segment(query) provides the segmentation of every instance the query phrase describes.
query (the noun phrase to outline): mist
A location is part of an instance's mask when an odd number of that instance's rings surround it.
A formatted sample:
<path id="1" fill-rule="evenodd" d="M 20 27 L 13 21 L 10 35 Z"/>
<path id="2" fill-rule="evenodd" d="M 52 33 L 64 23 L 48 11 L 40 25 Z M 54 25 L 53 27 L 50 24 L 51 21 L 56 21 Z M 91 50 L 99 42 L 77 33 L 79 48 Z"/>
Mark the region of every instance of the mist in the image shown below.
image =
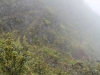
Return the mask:
<path id="1" fill-rule="evenodd" d="M 97 13 L 98 12 L 99 14 L 99 1 L 86 0 L 85 2 L 82 0 L 75 0 L 77 1 L 72 0 L 68 1 L 68 0 L 59 1 L 61 0 L 55 1 L 57 0 L 51 1 L 47 0 L 43 1 L 29 0 L 18 0 L 20 1 L 13 0 L 8 2 L 5 0 L 1 2 L 1 9 L 0 13 L 1 19 L 4 25 L 2 25 L 4 31 L 8 32 L 9 31 L 11 32 L 15 30 L 18 30 L 21 35 L 21 39 L 20 40 L 22 44 L 23 36 L 25 35 L 24 31 L 25 32 L 27 33 L 26 38 L 28 43 L 30 44 L 34 44 L 32 41 L 35 36 L 37 36 L 39 40 L 39 38 L 45 36 L 47 37 L 47 40 L 43 43 L 48 44 L 53 44 L 56 39 L 60 40 L 59 43 L 65 39 L 67 38 L 66 42 L 64 46 L 61 43 L 61 45 L 59 48 L 57 44 L 58 49 L 65 50 L 65 51 L 69 49 L 69 46 L 74 49 L 80 51 L 82 51 L 84 55 L 82 57 L 84 56 L 89 57 L 86 55 L 90 55 L 93 56 L 93 60 L 94 59 L 98 58 L 99 53 L 99 51 L 100 53 L 98 44 L 95 44 L 100 42 L 99 38 L 100 32 L 99 34 L 100 25 L 100 21 L 99 23 L 100 18 Z M 48 34 L 55 35 L 50 38 Z M 34 35 L 33 34 L 34 30 L 35 31 L 38 30 Z M 92 49 L 95 53 L 96 54 L 92 54 L 92 50 L 91 52 Z M 48 22 L 47 27 L 45 26 L 45 21 L 47 24 Z M 84 53 L 87 51 L 89 51 L 89 53 L 89 54 Z M 72 51 L 72 55 L 78 55 L 76 54 L 78 53 L 74 54 Z M 88 45 L 90 46 L 90 50 L 89 50 L 88 49 Z M 72 43 L 68 46 L 66 45 L 69 43 Z M 76 58 L 80 58 L 79 56 L 75 56 Z M 51 33 L 51 28 L 52 30 L 53 33 Z M 57 38 L 58 36 L 59 38 L 59 39 Z M 92 11 L 94 10 L 95 12 Z M 50 25 L 48 25 L 49 24 L 50 22 Z M 60 37 L 63 36 L 62 38 Z"/>
<path id="2" fill-rule="evenodd" d="M 9 75 L 28 75 L 26 74 L 33 75 L 90 75 L 100 75 L 100 70 L 98 67 L 100 59 L 100 7 L 100 1 L 98 0 L 1 0 L 0 5 L 0 53 L 1 51 L 0 58 L 0 69 L 2 72 L 0 74 L 4 75 L 8 74 Z"/>
<path id="3" fill-rule="evenodd" d="M 92 10 L 94 10 L 96 13 L 100 15 L 100 1 L 98 0 L 84 0 L 86 4 L 90 6 Z"/>

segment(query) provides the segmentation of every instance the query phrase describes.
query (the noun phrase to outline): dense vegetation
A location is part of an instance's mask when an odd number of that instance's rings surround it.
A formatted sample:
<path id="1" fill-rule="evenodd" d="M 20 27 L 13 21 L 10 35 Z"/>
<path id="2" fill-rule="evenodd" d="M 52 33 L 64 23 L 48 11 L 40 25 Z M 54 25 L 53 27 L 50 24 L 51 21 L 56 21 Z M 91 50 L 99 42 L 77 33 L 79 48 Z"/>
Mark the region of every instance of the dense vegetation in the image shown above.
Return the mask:
<path id="1" fill-rule="evenodd" d="M 29 57 L 27 56 L 30 56 L 30 53 L 26 47 L 21 48 L 23 49 L 17 47 L 13 44 L 11 38 L 10 40 L 9 33 L 8 35 L 7 33 L 5 37 L 8 39 L 4 40 L 4 43 L 3 41 L 0 47 L 0 63 L 1 73 L 5 75 L 22 75 L 25 71 L 25 66 L 26 68 L 25 64 L 27 60 Z"/>
<path id="2" fill-rule="evenodd" d="M 77 61 L 73 59 L 70 55 L 66 53 L 67 56 L 65 57 L 60 53 L 59 52 L 57 49 L 54 49 L 47 47 L 44 46 L 44 47 L 33 46 L 30 51 L 30 49 L 27 46 L 23 45 L 23 47 L 20 47 L 15 45 L 13 40 L 11 38 L 9 33 L 4 36 L 5 37 L 5 41 L 4 39 L 2 43 L 1 41 L 0 50 L 1 54 L 0 55 L 0 73 L 3 75 L 99 75 L 100 73 L 100 64 L 97 66 L 91 66 L 91 64 L 89 63 L 88 64 L 84 63 L 81 61 Z M 90 62 L 91 61 L 87 61 L 85 62 Z M 93 62 L 92 63 L 93 65 Z"/>
<path id="3" fill-rule="evenodd" d="M 100 48 L 98 44 L 100 44 L 99 37 L 99 28 L 98 25 L 100 24 L 99 19 L 100 21 L 100 17 L 96 14 L 86 5 L 85 5 L 83 0 L 31 0 L 1 0 L 0 5 L 0 74 L 3 75 L 100 75 L 100 69 L 99 58 L 100 52 L 99 50 Z M 95 28 L 98 28 L 98 29 L 95 30 Z"/>

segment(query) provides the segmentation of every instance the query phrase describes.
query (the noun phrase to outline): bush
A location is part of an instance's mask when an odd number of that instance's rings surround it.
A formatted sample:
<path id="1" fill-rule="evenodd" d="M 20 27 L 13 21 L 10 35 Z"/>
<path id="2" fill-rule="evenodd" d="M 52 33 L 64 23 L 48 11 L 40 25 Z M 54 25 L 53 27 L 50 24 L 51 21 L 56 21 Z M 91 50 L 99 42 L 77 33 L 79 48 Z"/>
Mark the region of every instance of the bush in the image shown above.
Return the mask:
<path id="1" fill-rule="evenodd" d="M 27 48 L 23 47 L 24 48 L 19 48 L 14 45 L 13 42 L 9 36 L 9 34 L 6 35 L 7 38 L 6 39 L 2 44 L 0 50 L 0 64 L 3 75 L 23 75 L 25 71 L 25 68 L 26 64 L 25 64 L 27 61 L 29 55 L 30 57 L 30 53 Z"/>

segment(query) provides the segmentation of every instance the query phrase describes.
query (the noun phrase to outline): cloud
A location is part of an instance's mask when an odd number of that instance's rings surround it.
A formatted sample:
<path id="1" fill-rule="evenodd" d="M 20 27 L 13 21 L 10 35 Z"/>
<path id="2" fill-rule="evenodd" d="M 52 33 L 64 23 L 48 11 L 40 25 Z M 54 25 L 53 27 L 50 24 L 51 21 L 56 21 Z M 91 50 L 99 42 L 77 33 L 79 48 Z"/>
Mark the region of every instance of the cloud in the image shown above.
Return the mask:
<path id="1" fill-rule="evenodd" d="M 100 15 L 100 0 L 84 0 L 94 11 Z"/>

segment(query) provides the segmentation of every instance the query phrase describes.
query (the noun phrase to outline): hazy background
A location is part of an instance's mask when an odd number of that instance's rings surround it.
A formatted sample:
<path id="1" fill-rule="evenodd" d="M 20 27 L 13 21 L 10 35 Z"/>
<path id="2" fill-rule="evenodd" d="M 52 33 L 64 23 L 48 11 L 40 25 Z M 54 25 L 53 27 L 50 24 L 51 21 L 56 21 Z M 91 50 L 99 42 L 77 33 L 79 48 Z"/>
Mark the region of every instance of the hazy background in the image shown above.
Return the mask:
<path id="1" fill-rule="evenodd" d="M 84 0 L 86 3 L 87 4 L 92 8 L 90 9 L 93 9 L 96 13 L 100 15 L 100 0 Z"/>

